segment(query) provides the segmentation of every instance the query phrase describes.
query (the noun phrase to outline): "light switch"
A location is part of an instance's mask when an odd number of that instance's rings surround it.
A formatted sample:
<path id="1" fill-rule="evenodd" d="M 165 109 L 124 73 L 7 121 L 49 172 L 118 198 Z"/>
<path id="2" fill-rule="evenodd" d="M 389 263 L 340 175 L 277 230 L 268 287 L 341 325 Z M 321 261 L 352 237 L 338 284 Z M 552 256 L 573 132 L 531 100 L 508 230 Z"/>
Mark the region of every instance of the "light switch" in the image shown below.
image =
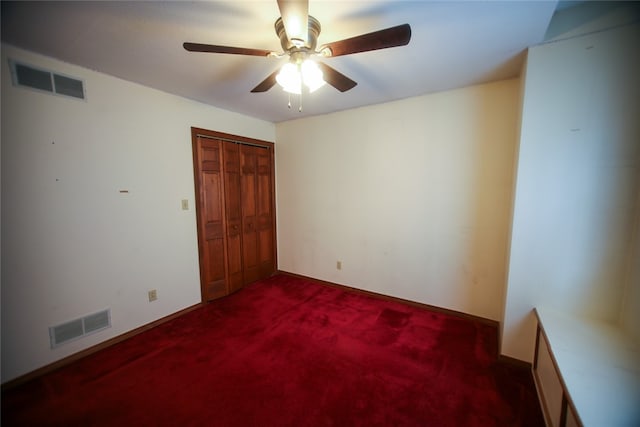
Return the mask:
<path id="1" fill-rule="evenodd" d="M 188 199 L 182 199 L 181 204 L 182 210 L 188 210 L 189 208 Z"/>

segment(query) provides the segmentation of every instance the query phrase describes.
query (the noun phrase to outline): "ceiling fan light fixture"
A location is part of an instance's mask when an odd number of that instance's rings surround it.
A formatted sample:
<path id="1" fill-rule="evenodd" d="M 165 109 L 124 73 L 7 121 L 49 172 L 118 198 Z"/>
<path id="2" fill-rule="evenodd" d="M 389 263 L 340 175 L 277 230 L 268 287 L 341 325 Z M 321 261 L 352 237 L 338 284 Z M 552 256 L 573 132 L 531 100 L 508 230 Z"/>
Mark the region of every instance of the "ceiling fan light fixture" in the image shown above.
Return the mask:
<path id="1" fill-rule="evenodd" d="M 277 83 L 282 87 L 284 91 L 295 94 L 301 94 L 301 86 L 302 82 L 300 73 L 297 65 L 290 62 L 287 62 L 281 69 L 276 78 Z"/>
<path id="2" fill-rule="evenodd" d="M 300 95 L 303 83 L 308 88 L 310 93 L 314 92 L 325 84 L 322 71 L 314 61 L 307 59 L 300 64 L 296 64 L 292 62 L 286 63 L 281 69 L 276 78 L 277 83 L 287 92 Z"/>
<path id="3" fill-rule="evenodd" d="M 323 78 L 323 74 L 317 63 L 308 59 L 303 62 L 301 66 L 301 70 L 302 78 L 304 83 L 309 89 L 310 93 L 314 92 L 321 87 L 325 85 L 325 82 Z"/>

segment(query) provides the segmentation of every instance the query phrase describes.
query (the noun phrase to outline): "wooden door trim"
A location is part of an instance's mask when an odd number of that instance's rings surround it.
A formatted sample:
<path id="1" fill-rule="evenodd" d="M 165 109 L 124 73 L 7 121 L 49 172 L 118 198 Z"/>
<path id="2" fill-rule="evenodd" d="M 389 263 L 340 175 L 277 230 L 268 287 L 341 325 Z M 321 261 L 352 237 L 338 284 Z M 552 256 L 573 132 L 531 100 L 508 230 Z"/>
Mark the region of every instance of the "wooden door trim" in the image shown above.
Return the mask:
<path id="1" fill-rule="evenodd" d="M 273 241 L 274 273 L 276 272 L 277 266 L 277 245 L 276 240 L 277 232 L 276 228 L 275 177 L 275 144 L 272 142 L 200 128 L 196 127 L 191 127 L 193 166 L 195 197 L 196 197 L 194 205 L 196 210 L 198 254 L 200 278 L 201 296 L 202 302 L 206 302 L 202 254 L 203 250 L 202 246 L 204 236 L 201 235 L 200 223 L 202 214 L 199 208 L 199 202 L 201 198 L 201 191 L 198 173 L 199 169 L 198 158 L 198 137 L 209 138 L 226 142 L 262 147 L 269 150 L 271 169 L 271 177 L 272 199 L 271 197 L 272 223 L 274 236 Z M 223 235 L 224 242 L 223 247 L 225 262 L 225 267 L 228 261 L 227 246 L 227 238 L 226 231 Z M 226 224 L 226 209 L 222 208 L 223 222 Z M 223 194 L 225 194 L 225 183 L 221 182 Z M 227 272 L 225 270 L 225 282 L 228 282 Z"/>
<path id="2" fill-rule="evenodd" d="M 272 142 L 246 137 L 215 131 L 195 127 L 191 127 L 192 141 L 198 136 L 202 136 L 215 139 L 241 144 L 253 145 L 271 149 L 272 151 L 276 145 Z"/>

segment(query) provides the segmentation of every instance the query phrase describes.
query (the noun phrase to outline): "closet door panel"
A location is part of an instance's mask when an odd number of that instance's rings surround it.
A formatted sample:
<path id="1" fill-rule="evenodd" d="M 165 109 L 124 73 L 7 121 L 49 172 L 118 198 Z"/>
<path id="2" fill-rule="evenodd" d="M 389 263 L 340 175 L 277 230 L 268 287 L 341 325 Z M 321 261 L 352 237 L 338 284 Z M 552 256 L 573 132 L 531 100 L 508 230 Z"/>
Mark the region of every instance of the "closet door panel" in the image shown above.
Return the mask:
<path id="1" fill-rule="evenodd" d="M 224 242 L 223 189 L 221 167 L 220 144 L 216 141 L 199 140 L 198 156 L 200 163 L 199 186 L 201 207 L 200 205 L 199 225 L 201 240 L 200 244 L 201 250 L 201 267 L 203 299 L 208 300 L 214 299 L 227 294 L 225 275 Z"/>
<path id="2" fill-rule="evenodd" d="M 244 275 L 245 283 L 249 283 L 260 279 L 258 248 L 258 236 L 256 188 L 257 178 L 256 150 L 260 149 L 252 146 L 241 145 L 240 150 L 241 163 L 242 201 L 243 235 L 243 249 Z"/>
<path id="3" fill-rule="evenodd" d="M 226 229 L 227 237 L 226 243 L 227 247 L 227 276 L 229 291 L 230 293 L 238 290 L 242 287 L 243 283 L 242 242 L 241 224 L 242 222 L 241 199 L 240 168 L 240 162 L 238 145 L 230 142 L 223 142 L 223 157 L 225 184 Z"/>
<path id="4" fill-rule="evenodd" d="M 272 229 L 270 227 L 269 229 L 261 230 L 259 234 L 259 243 L 260 277 L 267 277 L 274 272 L 274 257 L 273 240 L 274 238 Z"/>
<path id="5" fill-rule="evenodd" d="M 205 262 L 205 279 L 207 300 L 210 300 L 218 298 L 227 294 L 224 278 L 224 258 L 220 255 L 224 249 L 221 240 L 209 240 L 205 246 L 205 253 L 204 257 L 207 262 Z"/>
<path id="6" fill-rule="evenodd" d="M 258 222 L 258 259 L 260 274 L 261 277 L 270 275 L 275 270 L 274 238 L 273 214 L 272 171 L 272 164 L 271 151 L 262 149 L 257 152 L 257 190 L 256 194 Z"/>

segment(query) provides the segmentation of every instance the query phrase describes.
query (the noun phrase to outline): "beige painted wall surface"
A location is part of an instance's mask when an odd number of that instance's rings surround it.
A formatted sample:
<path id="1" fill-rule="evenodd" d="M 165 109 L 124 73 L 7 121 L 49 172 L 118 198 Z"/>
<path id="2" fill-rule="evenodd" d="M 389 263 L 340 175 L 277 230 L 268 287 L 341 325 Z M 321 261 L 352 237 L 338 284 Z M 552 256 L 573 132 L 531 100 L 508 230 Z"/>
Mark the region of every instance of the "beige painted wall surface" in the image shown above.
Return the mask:
<path id="1" fill-rule="evenodd" d="M 502 340 L 502 354 L 532 362 L 535 339 L 535 319 L 531 309 L 537 306 L 548 306 L 564 312 L 592 317 L 615 323 L 619 322 L 624 294 L 637 295 L 637 289 L 630 289 L 629 274 L 633 248 L 632 237 L 636 221 L 640 163 L 640 50 L 636 47 L 640 36 L 639 24 L 531 48 L 528 57 L 521 133 L 519 149 L 509 272 Z M 636 302 L 631 311 L 640 309 Z"/>
<path id="2" fill-rule="evenodd" d="M 505 263 L 512 189 L 512 174 L 518 110 L 518 80 L 508 80 L 321 116 L 277 124 L 277 192 L 279 269 L 497 320 L 501 319 L 505 276 Z M 336 268 L 336 261 L 342 261 L 342 270 Z"/>
<path id="3" fill-rule="evenodd" d="M 2 381 L 6 381 L 76 352 L 197 303 L 200 299 L 190 127 L 195 126 L 272 141 L 275 135 L 275 125 L 180 98 L 105 75 L 2 45 Z M 86 84 L 87 101 L 77 100 L 12 86 L 8 57 L 82 79 Z M 47 328 L 106 308 L 112 309 L 112 328 L 50 350 Z M 157 289 L 158 300 L 149 304 L 146 292 L 151 289 Z M 191 210 L 181 211 L 181 199 L 188 199 Z"/>
<path id="4" fill-rule="evenodd" d="M 620 315 L 620 320 L 621 324 L 626 331 L 637 340 L 640 340 L 640 183 L 638 189 L 637 201 L 635 215 L 636 215 L 635 226 L 633 233 L 633 238 L 632 249 L 629 254 L 629 266 L 628 277 Z M 638 181 L 640 181 L 640 168 L 638 168 Z"/>

